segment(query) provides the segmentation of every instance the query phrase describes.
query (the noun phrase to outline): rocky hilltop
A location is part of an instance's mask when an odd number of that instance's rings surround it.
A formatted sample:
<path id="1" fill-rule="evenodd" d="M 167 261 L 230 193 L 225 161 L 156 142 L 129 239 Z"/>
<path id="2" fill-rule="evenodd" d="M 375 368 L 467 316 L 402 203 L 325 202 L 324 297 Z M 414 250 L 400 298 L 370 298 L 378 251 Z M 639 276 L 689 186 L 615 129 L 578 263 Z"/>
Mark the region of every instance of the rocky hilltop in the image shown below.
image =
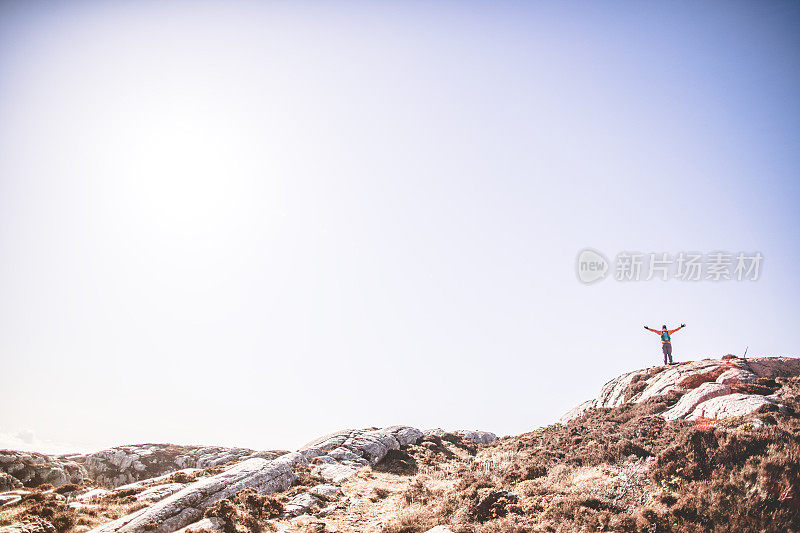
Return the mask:
<path id="1" fill-rule="evenodd" d="M 685 419 L 694 420 L 704 418 L 721 419 L 749 414 L 766 405 L 780 406 L 780 398 L 774 394 L 778 387 L 774 378 L 800 375 L 800 359 L 780 357 L 746 359 L 728 355 L 719 360 L 708 359 L 674 365 L 654 367 L 624 374 L 606 383 L 598 396 L 579 405 L 562 416 L 560 422 L 565 423 L 579 416 L 590 408 L 604 408 L 617 407 L 626 403 L 640 403 L 655 397 L 672 393 L 681 394 L 680 402 L 662 415 L 669 420 Z"/>
<path id="2" fill-rule="evenodd" d="M 5 451 L 0 456 L 0 532 L 182 533 L 379 531 L 385 533 L 417 532 L 586 531 L 787 531 L 800 529 L 800 360 L 785 357 L 744 359 L 726 357 L 651 368 L 624 374 L 602 386 L 599 396 L 572 409 L 557 423 L 523 435 L 498 438 L 485 431 L 422 430 L 406 426 L 344 430 L 315 440 L 292 452 L 163 445 L 126 446 L 82 456 L 51 456 Z"/>

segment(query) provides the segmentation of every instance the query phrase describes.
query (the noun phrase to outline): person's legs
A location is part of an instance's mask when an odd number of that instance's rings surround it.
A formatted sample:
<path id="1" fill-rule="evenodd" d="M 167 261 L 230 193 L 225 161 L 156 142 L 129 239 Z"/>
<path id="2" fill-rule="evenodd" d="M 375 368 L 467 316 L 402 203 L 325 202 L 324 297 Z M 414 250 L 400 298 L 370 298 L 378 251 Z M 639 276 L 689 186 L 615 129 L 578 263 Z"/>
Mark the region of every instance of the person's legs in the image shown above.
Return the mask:
<path id="1" fill-rule="evenodd" d="M 664 343 L 663 346 L 664 346 L 665 364 L 667 364 L 666 360 L 669 359 L 669 364 L 672 364 L 673 360 L 672 359 L 672 354 L 671 343 Z"/>
<path id="2" fill-rule="evenodd" d="M 667 345 L 666 343 L 662 343 L 662 349 L 664 357 L 664 365 L 668 364 L 667 363 Z"/>

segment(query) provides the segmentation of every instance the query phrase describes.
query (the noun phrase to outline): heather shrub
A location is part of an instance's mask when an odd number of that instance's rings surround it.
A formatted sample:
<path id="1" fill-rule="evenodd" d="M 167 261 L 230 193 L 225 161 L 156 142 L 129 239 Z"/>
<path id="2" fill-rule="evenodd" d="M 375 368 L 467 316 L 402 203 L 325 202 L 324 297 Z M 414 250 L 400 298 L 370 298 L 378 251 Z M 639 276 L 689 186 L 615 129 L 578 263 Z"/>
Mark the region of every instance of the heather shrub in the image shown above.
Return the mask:
<path id="1" fill-rule="evenodd" d="M 216 517 L 223 520 L 226 533 L 234 533 L 238 531 L 246 531 L 256 533 L 261 532 L 266 520 L 279 516 L 284 510 L 283 504 L 273 496 L 260 494 L 252 488 L 247 488 L 238 492 L 231 498 L 220 500 L 205 510 L 204 517 Z"/>
<path id="2" fill-rule="evenodd" d="M 800 435 L 780 427 L 767 427 L 756 430 L 732 431 L 716 429 L 689 429 L 682 432 L 676 442 L 658 455 L 652 469 L 654 479 L 680 488 L 680 497 L 670 508 L 667 520 L 674 528 L 689 529 L 696 527 L 708 530 L 752 530 L 785 531 L 800 526 Z"/>

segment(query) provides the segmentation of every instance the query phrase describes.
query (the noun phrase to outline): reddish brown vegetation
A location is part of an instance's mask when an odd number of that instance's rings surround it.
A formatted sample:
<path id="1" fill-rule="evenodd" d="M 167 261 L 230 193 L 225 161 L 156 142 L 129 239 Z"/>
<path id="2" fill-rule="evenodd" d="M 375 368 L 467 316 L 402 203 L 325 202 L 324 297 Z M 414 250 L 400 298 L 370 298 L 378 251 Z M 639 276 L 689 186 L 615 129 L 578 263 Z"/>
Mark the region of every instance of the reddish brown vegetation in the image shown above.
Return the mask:
<path id="1" fill-rule="evenodd" d="M 422 469 L 436 468 L 443 463 L 455 459 L 461 459 L 474 456 L 477 452 L 478 447 L 472 440 L 455 433 L 446 433 L 440 436 L 431 435 L 423 437 L 415 444 L 408 446 L 401 450 L 390 450 L 381 462 L 372 469 L 378 472 L 386 472 L 401 475 L 415 475 Z"/>
<path id="2" fill-rule="evenodd" d="M 643 391 L 647 386 L 647 381 L 661 370 L 663 367 L 652 367 L 633 376 L 628 386 L 624 392 L 623 397 L 626 402 L 630 400 L 635 396 Z"/>
<path id="3" fill-rule="evenodd" d="M 226 533 L 235 533 L 241 531 L 252 532 L 256 533 L 261 531 L 265 520 L 279 516 L 284 510 L 283 504 L 277 499 L 269 495 L 261 495 L 252 488 L 247 488 L 237 493 L 231 498 L 221 500 L 205 510 L 205 517 L 216 517 L 223 520 Z"/>
<path id="4" fill-rule="evenodd" d="M 179 471 L 172 474 L 165 479 L 162 483 L 180 483 L 184 484 L 191 483 L 195 481 L 202 475 L 201 471 L 189 473 L 183 471 Z"/>
<path id="5" fill-rule="evenodd" d="M 95 505 L 76 508 L 70 507 L 66 500 L 58 498 L 88 488 L 83 486 L 73 485 L 65 485 L 54 490 L 45 486 L 40 486 L 44 491 L 37 489 L 23 496 L 18 503 L 5 507 L 0 514 L 0 526 L 8 525 L 21 521 L 34 521 L 42 526 L 43 530 L 52 530 L 62 533 L 74 530 L 76 527 L 89 526 L 89 527 L 115 519 L 146 506 L 146 504 L 137 501 L 135 497 L 129 494 L 124 496 L 110 495 L 98 501 Z"/>
<path id="6" fill-rule="evenodd" d="M 455 474 L 460 479 L 451 490 L 442 490 L 420 476 L 411 483 L 403 498 L 410 511 L 386 526 L 385 532 L 418 532 L 439 523 L 448 523 L 454 531 L 551 531 L 604 530 L 640 532 L 681 531 L 787 531 L 800 529 L 800 417 L 800 378 L 761 380 L 739 390 L 777 392 L 788 406 L 784 413 L 772 404 L 751 415 L 734 420 L 666 423 L 659 414 L 679 400 L 678 392 L 611 409 L 592 409 L 565 425 L 554 425 L 517 437 L 507 437 L 479 450 L 474 462 L 465 461 Z M 407 452 L 418 462 L 419 446 Z"/>
<path id="7" fill-rule="evenodd" d="M 703 373 L 694 373 L 687 376 L 679 382 L 679 386 L 686 389 L 693 389 L 698 387 L 702 384 L 708 382 L 714 382 L 719 376 L 731 367 L 725 366 L 719 366 L 710 371 Z"/>

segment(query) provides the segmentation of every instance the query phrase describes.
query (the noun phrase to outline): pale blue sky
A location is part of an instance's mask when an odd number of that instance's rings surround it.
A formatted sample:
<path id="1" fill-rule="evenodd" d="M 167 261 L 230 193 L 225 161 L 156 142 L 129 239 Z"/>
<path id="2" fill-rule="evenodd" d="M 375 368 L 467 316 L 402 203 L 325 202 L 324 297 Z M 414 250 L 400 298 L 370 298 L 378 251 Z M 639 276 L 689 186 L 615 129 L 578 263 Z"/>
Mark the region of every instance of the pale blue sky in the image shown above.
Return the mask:
<path id="1" fill-rule="evenodd" d="M 5 2 L 0 5 L 0 415 L 0 445 L 54 450 L 87 449 L 143 441 L 290 448 L 337 428 L 397 424 L 421 427 L 474 428 L 514 435 L 549 423 L 621 372 L 660 363 L 659 340 L 641 326 L 689 324 L 673 342 L 677 361 L 727 354 L 797 355 L 800 134 L 800 4 L 794 2 L 548 3 L 462 2 Z M 760 251 L 765 257 L 757 282 L 577 282 L 574 260 L 585 246 L 605 252 Z"/>

